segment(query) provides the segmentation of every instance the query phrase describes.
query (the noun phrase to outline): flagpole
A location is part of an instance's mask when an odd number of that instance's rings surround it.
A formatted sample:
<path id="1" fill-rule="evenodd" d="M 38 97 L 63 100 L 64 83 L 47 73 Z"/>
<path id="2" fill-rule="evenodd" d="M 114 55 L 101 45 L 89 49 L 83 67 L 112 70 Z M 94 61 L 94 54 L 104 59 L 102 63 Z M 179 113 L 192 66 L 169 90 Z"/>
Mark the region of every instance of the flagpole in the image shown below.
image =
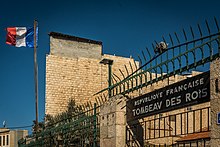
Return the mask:
<path id="1" fill-rule="evenodd" d="M 38 129 L 38 71 L 37 56 L 37 42 L 36 44 L 37 40 L 36 32 L 37 30 L 37 22 L 38 21 L 34 20 L 34 71 L 35 87 L 35 106 L 36 116 L 35 129 L 37 133 Z"/>

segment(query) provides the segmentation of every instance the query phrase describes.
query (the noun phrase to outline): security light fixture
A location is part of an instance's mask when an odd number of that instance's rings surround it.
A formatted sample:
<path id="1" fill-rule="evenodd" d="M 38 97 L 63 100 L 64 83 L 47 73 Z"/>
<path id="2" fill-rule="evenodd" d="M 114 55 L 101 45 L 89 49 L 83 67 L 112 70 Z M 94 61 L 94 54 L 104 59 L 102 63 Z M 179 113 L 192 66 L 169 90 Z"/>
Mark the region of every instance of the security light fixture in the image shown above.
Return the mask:
<path id="1" fill-rule="evenodd" d="M 105 64 L 112 65 L 113 64 L 113 60 L 104 58 L 104 60 L 103 58 L 100 62 L 100 64 L 102 64 L 107 65 Z"/>
<path id="2" fill-rule="evenodd" d="M 112 74 L 111 71 L 112 73 L 112 68 L 113 60 L 104 58 L 104 59 L 101 60 L 100 63 L 101 64 L 107 65 L 106 64 L 108 65 L 108 91 L 109 99 L 112 95 L 111 94 L 111 88 L 110 90 L 111 84 L 111 78 Z"/>

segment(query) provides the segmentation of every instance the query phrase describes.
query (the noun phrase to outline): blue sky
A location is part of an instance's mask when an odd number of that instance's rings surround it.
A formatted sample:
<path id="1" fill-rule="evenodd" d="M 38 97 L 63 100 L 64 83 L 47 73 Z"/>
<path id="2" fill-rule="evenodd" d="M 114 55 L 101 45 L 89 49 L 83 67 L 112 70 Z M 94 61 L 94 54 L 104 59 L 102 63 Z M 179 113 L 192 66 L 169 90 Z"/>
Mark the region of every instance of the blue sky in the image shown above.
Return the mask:
<path id="1" fill-rule="evenodd" d="M 15 127 L 32 125 L 32 122 L 35 118 L 34 74 L 33 49 L 24 47 L 16 48 L 5 44 L 6 34 L 5 28 L 13 26 L 33 26 L 34 19 L 38 20 L 39 32 L 38 57 L 39 73 L 39 120 L 42 121 L 44 116 L 45 100 L 45 63 L 46 55 L 49 54 L 49 38 L 48 33 L 52 31 L 96 40 L 103 42 L 103 52 L 106 54 L 113 54 L 128 57 L 131 55 L 134 57 L 147 47 L 151 47 L 151 43 L 155 40 L 161 40 L 162 35 L 166 36 L 170 33 L 179 32 L 184 28 L 188 28 L 191 24 L 194 28 L 199 23 L 204 23 L 205 19 L 212 22 L 214 15 L 220 22 L 220 8 L 219 10 L 220 1 L 216 0 L 203 1 L 181 0 L 110 0 L 69 0 L 65 1 L 39 0 L 35 2 L 26 0 L 22 1 L 11 0 L 1 2 L 0 11 L 0 97 L 0 128 L 4 119 L 7 123 L 7 127 Z"/>

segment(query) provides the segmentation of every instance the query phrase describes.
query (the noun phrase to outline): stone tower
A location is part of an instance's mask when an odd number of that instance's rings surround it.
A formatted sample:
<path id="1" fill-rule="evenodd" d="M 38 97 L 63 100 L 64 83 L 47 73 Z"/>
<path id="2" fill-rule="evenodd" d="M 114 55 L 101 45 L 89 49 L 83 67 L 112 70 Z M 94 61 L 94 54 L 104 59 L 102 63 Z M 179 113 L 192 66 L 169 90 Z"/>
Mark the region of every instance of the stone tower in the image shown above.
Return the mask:
<path id="1" fill-rule="evenodd" d="M 54 115 L 61 112 L 65 111 L 68 103 L 70 99 L 74 99 L 77 104 L 82 104 L 90 101 L 91 103 L 95 102 L 95 98 L 93 96 L 95 93 L 107 87 L 108 87 L 108 65 L 99 64 L 103 58 L 113 60 L 112 72 L 120 76 L 119 69 L 126 74 L 127 71 L 125 71 L 124 65 L 130 67 L 130 63 L 133 67 L 134 70 L 137 65 L 134 65 L 135 63 L 134 59 L 102 54 L 102 42 L 68 35 L 63 34 L 54 32 L 49 33 L 50 39 L 50 52 L 46 59 L 46 93 L 45 114 L 49 114 Z"/>

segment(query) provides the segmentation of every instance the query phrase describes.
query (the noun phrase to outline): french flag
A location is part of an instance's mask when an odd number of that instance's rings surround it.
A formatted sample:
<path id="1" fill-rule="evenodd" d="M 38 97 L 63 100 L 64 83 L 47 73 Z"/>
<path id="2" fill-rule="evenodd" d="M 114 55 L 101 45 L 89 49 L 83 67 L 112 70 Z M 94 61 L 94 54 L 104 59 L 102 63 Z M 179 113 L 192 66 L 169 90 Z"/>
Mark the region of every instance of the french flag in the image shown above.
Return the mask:
<path id="1" fill-rule="evenodd" d="M 5 30 L 7 30 L 7 34 L 6 43 L 7 44 L 18 47 L 28 47 L 33 48 L 34 46 L 34 27 L 9 27 Z M 38 28 L 37 26 L 36 29 L 36 43 L 37 45 Z"/>

